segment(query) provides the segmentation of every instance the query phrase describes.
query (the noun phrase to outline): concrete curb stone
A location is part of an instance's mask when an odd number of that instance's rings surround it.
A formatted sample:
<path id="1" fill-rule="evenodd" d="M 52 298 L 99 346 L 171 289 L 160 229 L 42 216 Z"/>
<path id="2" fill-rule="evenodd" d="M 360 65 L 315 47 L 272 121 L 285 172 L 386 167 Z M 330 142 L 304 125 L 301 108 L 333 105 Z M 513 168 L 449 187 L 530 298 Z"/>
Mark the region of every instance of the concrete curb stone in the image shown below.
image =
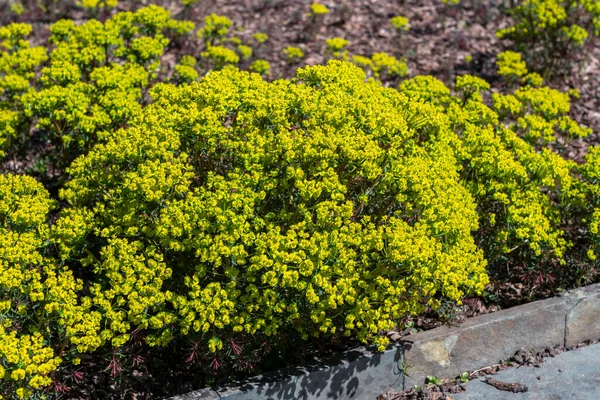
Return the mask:
<path id="1" fill-rule="evenodd" d="M 373 353 L 364 348 L 353 349 L 332 357 L 323 362 L 308 366 L 283 369 L 247 380 L 241 384 L 216 390 L 210 389 L 204 389 L 187 394 L 174 397 L 170 400 L 210 400 L 217 399 L 238 400 L 269 399 L 276 400 L 299 399 L 313 400 L 320 399 L 374 399 L 383 392 L 390 390 L 403 391 L 402 373 L 400 369 L 402 353 L 402 346 L 391 346 L 391 348 L 381 353 Z"/>
<path id="2" fill-rule="evenodd" d="M 587 340 L 595 340 L 600 338 L 600 284 L 585 287 L 572 291 L 570 294 L 573 303 L 566 316 L 565 341 L 565 346 L 572 346 Z"/>
<path id="3" fill-rule="evenodd" d="M 404 385 L 410 387 L 417 384 L 422 384 L 427 375 L 450 377 L 459 375 L 463 372 L 494 364 L 511 356 L 522 347 L 533 349 L 562 344 L 564 340 L 564 332 L 565 316 L 568 310 L 568 305 L 564 298 L 553 298 L 540 302 L 536 302 L 468 319 L 461 326 L 449 328 L 445 326 L 406 337 L 404 352 L 408 373 Z"/>

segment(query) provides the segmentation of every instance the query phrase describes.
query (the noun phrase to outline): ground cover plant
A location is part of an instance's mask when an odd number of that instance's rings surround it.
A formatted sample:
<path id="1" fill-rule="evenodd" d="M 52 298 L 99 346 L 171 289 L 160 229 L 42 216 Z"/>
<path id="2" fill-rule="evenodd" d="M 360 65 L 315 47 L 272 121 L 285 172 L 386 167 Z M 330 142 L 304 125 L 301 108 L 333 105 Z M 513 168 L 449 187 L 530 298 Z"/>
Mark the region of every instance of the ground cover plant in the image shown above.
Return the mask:
<path id="1" fill-rule="evenodd" d="M 357 52 L 349 35 L 327 35 L 320 42 L 323 65 L 304 66 L 307 48 L 291 41 L 273 54 L 266 50 L 276 36 L 260 31 L 246 32 L 228 16 L 202 10 L 201 2 L 182 2 L 177 15 L 159 6 L 121 8 L 124 2 L 9 3 L 14 21 L 30 13 L 58 19 L 49 24 L 47 37 L 40 37 L 29 23 L 6 21 L 0 27 L 0 247 L 0 394 L 6 398 L 108 398 L 165 396 L 216 383 L 223 383 L 310 357 L 344 344 L 364 343 L 380 350 L 389 345 L 388 331 L 413 326 L 413 319 L 429 315 L 451 320 L 457 306 L 479 296 L 492 302 L 502 284 L 518 281 L 530 291 L 512 300 L 516 303 L 598 279 L 600 151 L 592 145 L 584 158 L 572 159 L 572 143 L 594 136 L 593 131 L 573 117 L 572 104 L 581 96 L 576 89 L 558 90 L 550 75 L 523 54 L 507 49 L 496 56 L 493 85 L 473 70 L 446 82 L 430 75 L 411 74 L 408 54 L 385 49 Z M 312 2 L 301 10 L 302 34 L 316 41 L 337 8 Z M 408 43 L 415 25 L 404 11 L 385 16 L 395 43 Z M 583 3 L 586 21 L 595 21 L 591 3 Z M 279 80 L 282 63 L 298 71 Z M 465 6 L 440 3 L 446 15 Z M 74 8 L 84 19 L 62 19 Z"/>

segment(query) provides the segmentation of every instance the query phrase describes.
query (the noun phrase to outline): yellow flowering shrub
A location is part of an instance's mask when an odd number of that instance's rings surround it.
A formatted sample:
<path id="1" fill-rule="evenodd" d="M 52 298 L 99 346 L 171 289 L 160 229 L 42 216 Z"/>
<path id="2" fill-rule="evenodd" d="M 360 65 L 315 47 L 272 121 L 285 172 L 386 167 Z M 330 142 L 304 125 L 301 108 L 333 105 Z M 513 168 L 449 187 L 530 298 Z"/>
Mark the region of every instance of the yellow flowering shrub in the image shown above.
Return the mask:
<path id="1" fill-rule="evenodd" d="M 568 73 L 576 52 L 584 51 L 584 44 L 590 35 L 597 36 L 600 32 L 600 2 L 593 0 L 578 0 L 574 1 L 556 0 L 523 0 L 516 3 L 509 11 L 514 20 L 514 24 L 497 32 L 499 38 L 512 40 L 517 50 L 527 55 L 527 60 L 534 70 L 543 70 L 548 74 L 563 74 Z"/>
<path id="2" fill-rule="evenodd" d="M 593 267 L 597 267 L 597 255 L 600 254 L 600 190 L 600 146 L 591 146 L 585 158 L 585 163 L 578 166 L 576 170 L 581 179 L 576 183 L 581 191 L 576 193 L 572 197 L 574 202 L 579 208 L 571 207 L 575 211 L 580 210 L 579 214 L 573 213 L 576 218 L 579 227 L 587 233 L 585 244 L 587 246 L 582 250 Z"/>
<path id="3" fill-rule="evenodd" d="M 51 232 L 47 223 L 48 212 L 56 206 L 42 185 L 29 176 L 0 175 L 0 368 L 0 393 L 8 395 L 14 394 L 19 398 L 27 398 L 51 383 L 50 373 L 57 369 L 63 358 L 72 356 L 72 351 L 64 346 L 68 343 L 95 339 L 86 336 L 91 331 L 95 335 L 99 328 L 97 314 L 78 302 L 78 294 L 82 288 L 82 282 L 74 278 L 72 272 L 57 265 L 54 260 L 45 255 Z"/>
<path id="4" fill-rule="evenodd" d="M 53 169 L 63 170 L 74 158 L 87 151 L 99 139 L 125 124 L 140 111 L 144 96 L 149 85 L 158 78 L 160 71 L 160 59 L 169 41 L 169 36 L 174 37 L 190 31 L 194 24 L 171 19 L 167 10 L 151 5 L 138 11 L 118 13 L 104 23 L 94 20 L 78 25 L 70 20 L 61 20 L 51 26 L 49 42 L 51 49 L 47 55 L 43 47 L 30 48 L 24 37 L 32 30 L 29 25 L 15 24 L 0 28 L 0 35 L 3 45 L 0 49 L 0 128 L 0 145 L 14 152 L 29 143 L 29 124 L 35 122 L 40 135 L 51 144 L 46 155 Z"/>
<path id="5" fill-rule="evenodd" d="M 163 84 L 152 88 L 153 101 L 130 128 L 119 131 L 73 163 L 69 171 L 73 178 L 60 193 L 69 204 L 56 224 L 55 237 L 64 259 L 81 259 L 83 268 L 93 270 L 92 309 L 102 314 L 102 339 L 118 346 L 126 342 L 132 329 L 146 329 L 148 345 L 166 345 L 174 335 L 187 335 L 203 340 L 211 351 L 217 351 L 227 337 L 237 332 L 270 336 L 292 330 L 306 337 L 340 333 L 384 346 L 389 342 L 376 333 L 393 327 L 400 318 L 436 306 L 440 294 L 459 301 L 466 293 L 481 291 L 487 281 L 482 253 L 476 248 L 472 234 L 477 227 L 476 203 L 460 182 L 459 165 L 449 144 L 454 138 L 447 118 L 432 107 L 412 100 L 392 89 L 385 89 L 375 82 L 365 83 L 365 73 L 350 64 L 332 61 L 329 65 L 300 69 L 296 81 L 265 82 L 257 75 L 230 68 L 210 74 L 197 83 L 179 87 Z"/>
<path id="6" fill-rule="evenodd" d="M 562 157 L 561 150 L 568 141 L 591 133 L 569 116 L 573 90 L 565 93 L 543 86 L 543 76 L 530 72 L 520 54 L 506 51 L 498 56 L 499 74 L 513 80 L 507 92 L 489 94 L 490 83 L 471 75 L 459 76 L 451 89 L 434 77 L 418 76 L 401 83 L 398 89 L 384 87 L 378 78 L 404 78 L 409 72 L 405 61 L 381 52 L 298 70 L 295 79 L 266 82 L 261 76 L 271 73 L 268 61 L 252 59 L 253 49 L 229 32 L 232 21 L 212 13 L 197 34 L 205 43 L 195 55 L 177 54 L 169 71 L 162 64 L 170 42 L 193 30 L 192 23 L 173 20 L 167 10 L 152 5 L 134 12 L 117 13 L 103 22 L 61 20 L 51 26 L 48 45 L 32 48 L 27 39 L 33 27 L 22 23 L 0 27 L 0 157 L 5 161 L 32 148 L 32 139 L 48 145 L 30 175 L 0 174 L 0 394 L 21 398 L 41 396 L 56 375 L 81 361 L 85 352 L 127 358 L 130 348 L 193 345 L 217 361 L 233 359 L 234 340 L 244 337 L 253 342 L 347 336 L 384 349 L 389 340 L 380 333 L 398 326 L 405 318 L 482 291 L 489 282 L 488 272 L 519 264 L 536 271 L 583 257 L 592 266 L 600 247 L 600 149 L 592 148 L 581 166 Z M 327 39 L 328 52 L 335 58 L 348 59 L 346 39 Z M 288 46 L 283 50 L 290 62 L 304 57 L 301 48 Z M 313 2 L 313 21 L 330 10 Z M 407 20 L 397 17 L 390 22 L 401 30 L 408 28 Z M 263 44 L 269 36 L 257 32 L 253 40 Z M 87 1 L 99 8 L 113 1 Z M 239 71 L 238 63 L 255 73 Z"/>
<path id="7" fill-rule="evenodd" d="M 572 213 L 584 195 L 574 174 L 576 165 L 545 146 L 550 142 L 588 135 L 592 131 L 579 125 L 568 116 L 570 108 L 569 94 L 545 87 L 523 86 L 508 94 L 493 93 L 491 107 L 485 104 L 481 92 L 489 89 L 489 85 L 477 77 L 466 75 L 457 78 L 454 95 L 443 83 L 431 77 L 417 77 L 403 82 L 399 90 L 412 98 L 426 101 L 447 112 L 457 138 L 453 145 L 462 168 L 461 176 L 477 203 L 481 227 L 478 241 L 492 267 L 512 262 L 536 266 L 538 262 L 565 264 L 565 254 L 572 244 L 565 232 L 565 212 Z"/>

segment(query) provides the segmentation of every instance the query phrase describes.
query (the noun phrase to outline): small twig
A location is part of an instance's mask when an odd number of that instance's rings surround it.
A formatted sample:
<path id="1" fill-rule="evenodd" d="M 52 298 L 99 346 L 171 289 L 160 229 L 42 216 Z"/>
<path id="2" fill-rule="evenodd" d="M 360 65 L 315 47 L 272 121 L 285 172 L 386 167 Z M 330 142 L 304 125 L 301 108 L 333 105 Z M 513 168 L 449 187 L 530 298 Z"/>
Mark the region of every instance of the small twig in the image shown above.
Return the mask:
<path id="1" fill-rule="evenodd" d="M 508 383 L 499 381 L 486 377 L 486 383 L 494 387 L 499 390 L 505 391 L 509 391 L 515 393 L 527 392 L 529 388 L 525 385 L 517 383 Z"/>
<path id="2" fill-rule="evenodd" d="M 493 365 L 484 367 L 477 370 L 473 371 L 469 374 L 469 378 L 470 377 L 474 375 L 479 372 L 493 368 L 499 367 L 503 365 L 501 364 L 495 364 Z"/>

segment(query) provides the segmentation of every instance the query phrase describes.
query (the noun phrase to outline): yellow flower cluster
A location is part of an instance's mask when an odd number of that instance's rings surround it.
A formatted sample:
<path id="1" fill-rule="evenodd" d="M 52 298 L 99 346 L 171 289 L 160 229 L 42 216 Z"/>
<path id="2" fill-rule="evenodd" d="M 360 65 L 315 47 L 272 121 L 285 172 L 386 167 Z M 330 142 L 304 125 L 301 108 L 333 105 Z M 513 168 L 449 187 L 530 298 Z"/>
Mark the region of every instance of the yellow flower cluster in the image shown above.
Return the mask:
<path id="1" fill-rule="evenodd" d="M 20 96 L 30 88 L 30 80 L 34 78 L 37 67 L 47 59 L 46 49 L 42 47 L 31 47 L 25 38 L 32 32 L 32 26 L 25 24 L 12 24 L 7 26 L 0 27 L 0 156 L 4 156 L 4 149 L 11 146 L 17 139 L 19 128 L 25 119 L 21 112 L 22 108 Z"/>
<path id="2" fill-rule="evenodd" d="M 584 164 L 578 166 L 577 171 L 582 178 L 578 183 L 581 193 L 575 193 L 573 197 L 579 207 L 585 210 L 584 217 L 580 226 L 587 226 L 589 233 L 589 248 L 587 254 L 588 258 L 592 261 L 596 261 L 597 255 L 600 254 L 600 171 L 600 146 L 591 146 L 588 151 Z"/>
<path id="3" fill-rule="evenodd" d="M 283 49 L 284 54 L 286 54 L 288 61 L 293 62 L 298 60 L 304 57 L 304 53 L 301 48 L 292 46 L 288 46 Z"/>
<path id="4" fill-rule="evenodd" d="M 395 57 L 383 52 L 375 53 L 370 58 L 358 55 L 351 56 L 351 59 L 354 64 L 368 71 L 370 71 L 375 78 L 379 78 L 385 75 L 392 77 L 404 77 L 408 75 L 408 67 L 405 61 L 396 59 Z"/>
<path id="5" fill-rule="evenodd" d="M 348 60 L 348 51 L 344 49 L 349 45 L 349 41 L 346 40 L 340 37 L 334 37 L 336 38 L 326 39 L 326 52 L 334 57 L 339 59 Z"/>
<path id="6" fill-rule="evenodd" d="M 204 27 L 198 31 L 198 36 L 203 38 L 208 47 L 213 46 L 217 42 L 222 40 L 228 33 L 229 29 L 232 25 L 232 21 L 227 17 L 218 15 L 213 13 L 205 18 L 204 22 Z"/>
<path id="7" fill-rule="evenodd" d="M 199 75 L 195 68 L 197 61 L 194 57 L 189 55 L 186 55 L 181 58 L 179 63 L 175 67 L 175 74 L 178 78 L 179 83 L 184 82 L 190 82 L 198 79 Z"/>
<path id="8" fill-rule="evenodd" d="M 118 4 L 118 0 L 79 0 L 81 1 L 77 1 L 77 3 L 87 9 L 108 8 L 113 8 L 117 6 Z"/>
<path id="9" fill-rule="evenodd" d="M 250 65 L 249 70 L 256 73 L 257 73 L 261 75 L 269 75 L 270 73 L 270 69 L 271 67 L 269 62 L 265 60 L 256 60 Z"/>
<path id="10" fill-rule="evenodd" d="M 222 46 L 209 46 L 206 51 L 201 53 L 201 57 L 202 57 L 208 60 L 212 63 L 212 69 L 219 70 L 226 66 L 231 65 L 237 64 L 240 60 L 239 56 L 232 50 L 226 47 Z"/>
<path id="11" fill-rule="evenodd" d="M 508 76 L 521 77 L 527 74 L 528 72 L 526 63 L 523 61 L 520 53 L 509 51 L 505 51 L 497 55 L 497 59 L 496 63 L 498 67 L 498 74 L 502 76 Z"/>
<path id="12" fill-rule="evenodd" d="M 265 43 L 269 38 L 269 36 L 265 33 L 261 32 L 257 32 L 257 33 L 252 34 L 253 39 L 258 43 L 261 44 Z"/>
<path id="13" fill-rule="evenodd" d="M 394 17 L 390 19 L 391 24 L 399 31 L 408 31 L 410 28 L 409 20 L 407 17 L 399 15 Z"/>
<path id="14" fill-rule="evenodd" d="M 329 9 L 325 6 L 316 2 L 315 2 L 311 4 L 310 9 L 311 15 L 314 17 L 321 15 L 329 14 Z"/>
<path id="15" fill-rule="evenodd" d="M 44 344 L 44 339 L 40 333 L 28 334 L 17 336 L 17 331 L 8 332 L 6 328 L 0 325 L 0 361 L 0 388 L 4 394 L 9 394 L 9 390 L 13 391 L 18 398 L 28 398 L 40 388 L 50 385 L 52 379 L 46 375 L 58 367 L 61 362 L 60 357 L 55 357 L 52 349 Z"/>
<path id="16" fill-rule="evenodd" d="M 332 53 L 341 52 L 339 51 L 343 50 L 349 43 L 350 42 L 340 37 L 336 37 L 334 38 L 328 39 L 326 40 L 327 50 Z"/>

